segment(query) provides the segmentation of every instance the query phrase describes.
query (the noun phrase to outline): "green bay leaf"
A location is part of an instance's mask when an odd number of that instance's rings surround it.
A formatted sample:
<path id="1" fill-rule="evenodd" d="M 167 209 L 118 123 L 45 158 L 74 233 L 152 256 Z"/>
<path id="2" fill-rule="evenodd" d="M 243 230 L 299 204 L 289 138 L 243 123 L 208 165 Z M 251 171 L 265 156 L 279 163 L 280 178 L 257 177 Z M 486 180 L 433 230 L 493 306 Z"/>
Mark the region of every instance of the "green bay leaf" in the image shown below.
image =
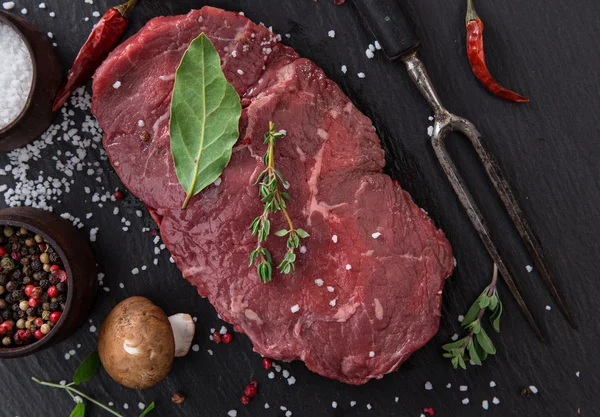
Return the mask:
<path id="1" fill-rule="evenodd" d="M 206 35 L 202 33 L 192 42 L 185 53 L 177 70 L 172 98 L 170 123 L 171 151 L 178 179 L 186 192 L 186 198 L 182 208 L 186 208 L 191 198 L 218 179 L 229 162 L 232 154 L 232 149 L 238 138 L 239 132 L 239 120 L 241 113 L 241 104 L 239 96 L 222 72 L 219 54 Z"/>
<path id="2" fill-rule="evenodd" d="M 98 369 L 100 365 L 100 360 L 98 352 L 93 352 L 81 363 L 77 369 L 74 374 L 73 381 L 75 385 L 79 385 L 83 382 L 90 380 L 96 374 Z"/>
<path id="3" fill-rule="evenodd" d="M 77 403 L 75 407 L 72 411 L 69 417 L 84 417 L 85 415 L 85 407 L 83 403 Z"/>

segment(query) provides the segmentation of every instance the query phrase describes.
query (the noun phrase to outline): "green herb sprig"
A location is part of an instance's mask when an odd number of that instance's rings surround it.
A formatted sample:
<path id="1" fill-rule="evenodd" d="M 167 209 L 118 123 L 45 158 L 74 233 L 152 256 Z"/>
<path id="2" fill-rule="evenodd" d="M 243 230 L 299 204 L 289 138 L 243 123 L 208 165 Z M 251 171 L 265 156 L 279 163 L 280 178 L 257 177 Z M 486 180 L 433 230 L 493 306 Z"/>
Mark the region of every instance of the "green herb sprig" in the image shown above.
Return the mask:
<path id="1" fill-rule="evenodd" d="M 270 233 L 271 229 L 270 215 L 282 211 L 290 228 L 277 231 L 275 235 L 279 237 L 288 237 L 286 245 L 287 251 L 283 259 L 277 268 L 282 274 L 288 274 L 294 271 L 296 258 L 295 250 L 300 247 L 301 239 L 309 237 L 308 233 L 300 228 L 295 228 L 287 210 L 286 201 L 292 200 L 288 192 L 280 190 L 280 185 L 285 189 L 289 189 L 289 184 L 275 167 L 275 148 L 277 140 L 285 137 L 285 133 L 281 131 L 278 132 L 274 122 L 269 122 L 269 130 L 264 137 L 264 142 L 267 146 L 267 150 L 262 160 L 266 166 L 257 179 L 256 184 L 259 188 L 259 195 L 264 205 L 263 213 L 254 220 L 250 227 L 253 236 L 257 236 L 257 245 L 250 255 L 250 266 L 256 264 L 258 274 L 262 283 L 269 283 L 272 279 L 273 271 L 271 254 L 263 245 Z"/>
<path id="2" fill-rule="evenodd" d="M 470 331 L 466 337 L 451 343 L 446 344 L 442 348 L 447 352 L 442 355 L 450 359 L 455 369 L 459 367 L 466 370 L 466 363 L 471 361 L 476 365 L 480 365 L 489 355 L 493 355 L 497 352 L 495 346 L 482 326 L 482 320 L 487 310 L 491 313 L 489 320 L 494 330 L 499 333 L 500 331 L 500 320 L 503 308 L 496 287 L 497 283 L 498 271 L 497 265 L 494 264 L 493 278 L 490 284 L 485 289 L 470 308 L 464 318 L 462 326 Z"/>
<path id="3" fill-rule="evenodd" d="M 32 380 L 41 385 L 65 390 L 75 402 L 84 399 L 98 406 L 116 417 L 124 417 L 124 416 L 102 403 L 85 394 L 75 387 L 82 383 L 90 380 L 97 372 L 101 364 L 99 356 L 97 352 L 93 352 L 79 366 L 73 376 L 73 382 L 63 385 L 39 380 L 38 378 L 32 377 Z M 68 417 L 85 417 L 85 404 L 82 402 L 78 402 Z M 155 403 L 153 402 L 146 407 L 146 409 L 137 417 L 144 417 L 150 413 L 155 407 Z"/>

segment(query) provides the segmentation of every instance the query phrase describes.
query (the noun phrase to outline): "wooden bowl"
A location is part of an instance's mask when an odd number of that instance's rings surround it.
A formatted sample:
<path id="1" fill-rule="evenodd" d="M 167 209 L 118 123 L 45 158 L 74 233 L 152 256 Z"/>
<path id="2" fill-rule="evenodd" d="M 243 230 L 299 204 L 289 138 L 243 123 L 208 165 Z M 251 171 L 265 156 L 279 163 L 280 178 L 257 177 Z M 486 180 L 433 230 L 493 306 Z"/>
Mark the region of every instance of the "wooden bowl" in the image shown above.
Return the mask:
<path id="1" fill-rule="evenodd" d="M 35 353 L 67 338 L 85 321 L 92 306 L 98 287 L 95 259 L 87 241 L 80 231 L 69 222 L 52 213 L 37 209 L 25 207 L 19 207 L 0 210 L 0 224 L 21 228 L 25 228 L 42 236 L 56 251 L 63 262 L 67 276 L 68 290 L 65 308 L 60 319 L 50 332 L 43 338 L 38 341 L 24 346 L 4 348 L 0 346 L 0 359 L 22 357 Z"/>
<path id="2" fill-rule="evenodd" d="M 60 86 L 62 78 L 62 67 L 54 48 L 45 34 L 41 32 L 38 28 L 19 17 L 0 10 L 0 22 L 11 26 L 23 39 L 30 53 L 33 66 L 33 73 L 32 86 L 24 108 L 15 120 L 0 130 L 0 152 L 6 152 L 24 146 L 39 137 L 48 127 L 52 122 L 54 114 L 51 109 L 55 95 Z"/>

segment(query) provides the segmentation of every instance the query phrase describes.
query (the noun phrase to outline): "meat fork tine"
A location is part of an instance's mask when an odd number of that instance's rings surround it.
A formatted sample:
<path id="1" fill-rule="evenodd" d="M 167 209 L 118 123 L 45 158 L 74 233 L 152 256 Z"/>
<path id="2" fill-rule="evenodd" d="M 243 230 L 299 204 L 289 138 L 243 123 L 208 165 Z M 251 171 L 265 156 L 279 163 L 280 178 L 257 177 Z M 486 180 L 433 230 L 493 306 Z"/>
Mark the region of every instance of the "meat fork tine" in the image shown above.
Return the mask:
<path id="1" fill-rule="evenodd" d="M 502 179 L 499 169 L 491 156 L 485 149 L 481 140 L 481 136 L 475 126 L 467 120 L 452 114 L 443 107 L 431 82 L 423 64 L 414 52 L 403 59 L 411 77 L 423 95 L 429 102 L 435 113 L 432 145 L 437 157 L 455 192 L 493 260 L 497 265 L 502 277 L 529 323 L 539 338 L 545 340 L 516 284 L 501 257 L 492 239 L 488 227 L 482 214 L 450 156 L 445 145 L 445 140 L 450 132 L 460 132 L 468 138 L 476 150 L 485 167 L 487 172 L 495 186 L 498 178 Z M 507 184 L 503 180 L 503 184 L 509 189 Z M 492 178 L 492 172 L 497 176 Z M 488 168 L 493 165 L 493 170 Z"/>

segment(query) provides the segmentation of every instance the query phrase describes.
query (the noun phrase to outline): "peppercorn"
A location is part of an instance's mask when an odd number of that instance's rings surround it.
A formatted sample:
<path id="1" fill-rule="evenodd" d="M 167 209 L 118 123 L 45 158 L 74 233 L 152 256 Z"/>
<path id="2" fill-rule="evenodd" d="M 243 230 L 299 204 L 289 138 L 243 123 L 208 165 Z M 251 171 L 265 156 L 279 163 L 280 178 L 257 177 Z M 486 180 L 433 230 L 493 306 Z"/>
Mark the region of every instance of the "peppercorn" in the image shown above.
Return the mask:
<path id="1" fill-rule="evenodd" d="M 34 287 L 34 288 L 31 292 L 31 297 L 38 299 L 40 298 L 44 291 L 41 287 Z"/>
<path id="2" fill-rule="evenodd" d="M 6 249 L 4 247 L 0 247 L 0 257 L 4 257 L 7 253 Z"/>
<path id="3" fill-rule="evenodd" d="M 14 262 L 11 258 L 7 257 L 3 257 L 0 261 L 0 266 L 1 266 L 3 270 L 8 271 L 12 270 L 14 267 Z"/>
<path id="4" fill-rule="evenodd" d="M 34 238 L 34 239 L 37 243 L 41 243 L 45 240 L 39 235 L 35 235 Z"/>
<path id="5" fill-rule="evenodd" d="M 4 310 L 0 315 L 4 321 L 5 320 L 6 320 L 13 315 L 11 313 L 8 309 L 6 310 Z"/>
<path id="6" fill-rule="evenodd" d="M 66 295 L 62 294 L 57 297 L 57 303 L 58 301 L 61 305 L 65 303 L 66 303 L 66 299 L 67 299 Z"/>
<path id="7" fill-rule="evenodd" d="M 42 308 L 44 312 L 49 311 L 50 309 L 50 304 L 49 302 L 45 302 L 42 304 Z"/>
<path id="8" fill-rule="evenodd" d="M 12 316 L 14 320 L 17 320 L 21 318 L 26 318 L 27 314 L 25 311 L 18 309 L 18 311 L 12 314 L 14 315 Z M 18 304 L 14 304 L 17 305 L 18 307 Z"/>
<path id="9" fill-rule="evenodd" d="M 22 290 L 15 290 L 17 291 L 13 291 L 11 294 L 14 300 L 21 300 L 25 298 L 25 292 Z"/>
<path id="10" fill-rule="evenodd" d="M 32 281 L 32 279 L 28 276 L 24 276 L 26 277 L 23 277 L 22 281 L 23 285 L 29 285 Z"/>
<path id="11" fill-rule="evenodd" d="M 18 305 L 16 304 L 13 305 L 13 310 L 14 308 L 14 306 L 19 306 L 17 307 L 24 311 L 28 310 L 30 308 L 29 304 L 27 300 L 22 300 Z"/>
<path id="12" fill-rule="evenodd" d="M 33 316 L 35 313 L 35 308 L 30 307 L 30 308 L 25 311 L 28 316 Z"/>
<path id="13" fill-rule="evenodd" d="M 46 290 L 49 289 L 50 285 L 50 284 L 49 280 L 45 279 L 39 281 L 39 285 L 42 289 Z"/>
<path id="14" fill-rule="evenodd" d="M 220 333 L 216 332 L 215 332 L 212 334 L 213 340 L 215 343 L 220 344 L 221 342 L 221 337 Z"/>
<path id="15" fill-rule="evenodd" d="M 49 257 L 50 263 L 57 263 L 60 259 L 57 253 L 53 252 L 55 253 L 50 253 Z"/>
<path id="16" fill-rule="evenodd" d="M 9 237 L 13 236 L 14 232 L 14 229 L 11 227 L 5 227 L 3 231 L 4 235 L 4 236 Z"/>
<path id="17" fill-rule="evenodd" d="M 5 300 L 6 299 L 0 299 L 0 310 L 3 310 L 7 308 L 8 304 Z"/>
<path id="18" fill-rule="evenodd" d="M 40 331 L 44 334 L 48 334 L 51 330 L 52 328 L 49 324 L 45 323 L 40 327 Z"/>
<path id="19" fill-rule="evenodd" d="M 38 252 L 37 251 L 35 247 L 30 247 L 28 250 L 28 254 L 30 255 L 34 255 Z"/>
<path id="20" fill-rule="evenodd" d="M 26 246 L 22 246 L 19 251 L 20 255 L 23 256 L 27 256 L 29 252 L 28 248 Z M 20 260 L 22 260 L 21 258 Z"/>
<path id="21" fill-rule="evenodd" d="M 40 327 L 44 324 L 44 322 L 43 318 L 39 317 L 38 317 L 34 319 L 35 326 Z"/>
<path id="22" fill-rule="evenodd" d="M 50 314 L 50 321 L 53 323 L 57 323 L 61 316 L 61 313 L 57 311 L 56 311 Z"/>
<path id="23" fill-rule="evenodd" d="M 221 338 L 224 343 L 227 344 L 231 343 L 232 339 L 232 335 L 229 333 L 223 334 Z"/>
<path id="24" fill-rule="evenodd" d="M 272 360 L 268 358 L 263 358 L 262 365 L 263 363 L 263 367 L 267 370 L 270 370 L 272 366 Z"/>
<path id="25" fill-rule="evenodd" d="M 4 337 L 2 340 L 2 344 L 5 346 L 10 346 L 12 343 L 12 341 L 10 337 Z"/>
<path id="26" fill-rule="evenodd" d="M 60 282 L 56 284 L 56 289 L 57 289 L 59 293 L 63 294 L 66 293 L 68 288 L 66 283 L 62 282 Z"/>
<path id="27" fill-rule="evenodd" d="M 1 274 L 0 275 L 0 285 L 5 285 L 8 280 L 7 277 L 7 275 L 3 273 Z"/>
<path id="28" fill-rule="evenodd" d="M 1 285 L 0 286 L 0 295 L 4 294 L 6 291 L 5 287 Z"/>
<path id="29" fill-rule="evenodd" d="M 49 255 L 46 253 L 42 253 L 40 256 L 40 260 L 43 264 L 47 264 L 50 263 Z"/>
<path id="30" fill-rule="evenodd" d="M 250 398 L 254 397 L 257 393 L 257 387 L 251 384 L 249 385 L 247 385 L 244 389 L 244 395 Z"/>
<path id="31" fill-rule="evenodd" d="M 20 329 L 24 329 L 26 326 L 26 321 L 23 319 L 19 319 L 16 323 L 16 327 Z"/>
<path id="32" fill-rule="evenodd" d="M 36 308 L 39 304 L 39 302 L 36 298 L 32 297 L 30 297 L 28 301 L 28 305 L 32 308 Z"/>
<path id="33" fill-rule="evenodd" d="M 19 269 L 15 269 L 12 273 L 11 275 L 12 279 L 18 281 L 22 278 L 23 274 L 22 273 Z"/>
<path id="34" fill-rule="evenodd" d="M 172 402 L 176 404 L 180 404 L 184 402 L 185 398 L 181 393 L 177 392 L 175 392 L 172 397 L 171 400 Z"/>
<path id="35" fill-rule="evenodd" d="M 124 198 L 124 194 L 119 190 L 117 190 L 113 195 L 114 199 L 118 201 L 123 199 Z"/>
<path id="36" fill-rule="evenodd" d="M 42 268 L 42 263 L 39 259 L 35 259 L 31 262 L 31 266 L 33 270 L 34 271 L 40 271 Z M 35 277 L 35 273 L 34 275 L 34 279 L 36 279 Z"/>
<path id="37" fill-rule="evenodd" d="M 15 251 L 11 253 L 11 258 L 15 261 L 20 261 L 20 260 L 22 257 L 21 253 L 16 251 Z"/>
<path id="38" fill-rule="evenodd" d="M 248 405 L 250 402 L 250 397 L 249 397 L 245 395 L 244 395 L 240 398 L 240 402 L 245 405 Z"/>
<path id="39" fill-rule="evenodd" d="M 35 245 L 36 243 L 34 239 L 33 238 L 29 238 L 25 240 L 25 244 L 27 247 L 31 247 Z"/>
<path id="40" fill-rule="evenodd" d="M 50 311 L 55 312 L 59 311 L 60 305 L 59 303 L 55 301 L 50 303 Z"/>
<path id="41" fill-rule="evenodd" d="M 51 267 L 50 264 L 46 263 L 44 264 L 43 265 L 43 270 L 46 272 L 50 272 Z"/>
<path id="42" fill-rule="evenodd" d="M 22 227 L 21 227 L 18 232 L 19 235 L 23 236 L 28 234 L 28 230 Z"/>
<path id="43" fill-rule="evenodd" d="M 13 304 L 14 302 L 14 301 L 11 294 L 10 294 L 5 297 L 5 301 L 9 304 Z"/>

